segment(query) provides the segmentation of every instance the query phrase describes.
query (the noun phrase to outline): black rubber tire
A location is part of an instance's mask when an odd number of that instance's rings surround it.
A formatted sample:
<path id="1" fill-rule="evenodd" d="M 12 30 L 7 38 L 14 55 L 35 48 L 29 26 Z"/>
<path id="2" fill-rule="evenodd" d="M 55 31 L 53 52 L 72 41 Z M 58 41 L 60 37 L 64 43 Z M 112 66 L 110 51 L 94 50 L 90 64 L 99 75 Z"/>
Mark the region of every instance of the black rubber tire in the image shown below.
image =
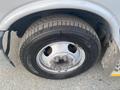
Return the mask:
<path id="1" fill-rule="evenodd" d="M 52 15 L 54 16 L 49 16 L 41 19 L 33 23 L 27 30 L 22 38 L 20 48 L 20 57 L 22 62 L 26 69 L 27 69 L 34 74 L 36 74 L 36 75 L 51 79 L 63 79 L 71 77 L 79 74 L 87 70 L 92 66 L 93 66 L 96 61 L 99 57 L 101 53 L 101 46 L 100 41 L 94 29 L 88 24 L 84 21 L 77 17 L 69 15 Z M 64 74 L 52 74 L 47 72 L 43 70 L 39 67 L 38 66 L 36 62 L 36 56 L 39 50 L 46 45 L 52 43 L 52 42 L 56 42 L 58 41 L 68 41 L 73 42 L 79 45 L 84 49 L 86 56 L 85 61 L 82 66 L 71 72 Z"/>

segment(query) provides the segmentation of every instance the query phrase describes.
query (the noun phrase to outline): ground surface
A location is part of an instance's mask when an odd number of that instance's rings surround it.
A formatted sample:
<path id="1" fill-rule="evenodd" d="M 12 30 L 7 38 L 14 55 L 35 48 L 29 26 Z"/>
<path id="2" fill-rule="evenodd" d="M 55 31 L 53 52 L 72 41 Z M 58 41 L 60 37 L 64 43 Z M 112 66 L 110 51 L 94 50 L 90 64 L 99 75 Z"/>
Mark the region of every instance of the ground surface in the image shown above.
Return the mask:
<path id="1" fill-rule="evenodd" d="M 96 65 L 86 72 L 80 75 L 69 79 L 61 80 L 52 80 L 46 79 L 39 77 L 36 76 L 30 73 L 21 65 L 18 54 L 17 55 L 18 47 L 18 41 L 16 40 L 15 39 L 12 43 L 12 49 L 10 55 L 11 60 L 15 62 L 16 68 L 13 68 L 4 57 L 0 54 L 0 90 L 120 90 L 120 78 L 115 78 L 107 76 L 104 72 L 102 67 L 100 63 L 96 64 Z M 14 35 L 12 35 L 12 38 L 14 38 Z"/>

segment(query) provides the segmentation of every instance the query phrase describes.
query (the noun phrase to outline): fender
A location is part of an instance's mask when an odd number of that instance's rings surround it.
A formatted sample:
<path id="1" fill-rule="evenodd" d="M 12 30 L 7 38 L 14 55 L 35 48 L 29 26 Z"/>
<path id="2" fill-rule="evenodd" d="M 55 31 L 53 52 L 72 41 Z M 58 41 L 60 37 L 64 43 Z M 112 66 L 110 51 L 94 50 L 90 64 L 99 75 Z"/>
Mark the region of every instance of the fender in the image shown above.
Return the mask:
<path id="1" fill-rule="evenodd" d="M 36 1 L 25 5 L 20 7 L 21 8 L 18 8 L 14 10 L 5 17 L 3 19 L 0 23 L 0 29 L 1 31 L 5 31 L 8 30 L 9 27 L 16 21 L 25 16 L 38 12 L 47 10 L 56 9 L 60 9 L 64 8 L 71 9 L 71 8 L 74 9 L 78 9 L 88 11 L 96 14 L 100 16 L 106 20 L 109 24 L 111 28 L 111 32 L 112 36 L 119 48 L 120 50 L 120 41 L 119 26 L 117 20 L 116 20 L 114 15 L 112 15 L 112 13 L 110 11 L 103 7 L 92 2 L 83 0 L 64 0 L 66 1 L 62 0 L 45 0 L 41 1 Z"/>
<path id="2" fill-rule="evenodd" d="M 14 22 L 23 17 L 34 13 L 47 10 L 56 9 L 60 9 L 64 8 L 69 9 L 78 9 L 88 11 L 96 14 L 100 16 L 106 20 L 109 24 L 111 28 L 111 32 L 112 36 L 116 43 L 120 51 L 120 42 L 119 27 L 117 20 L 116 20 L 114 15 L 112 15 L 112 13 L 110 11 L 103 7 L 92 2 L 84 0 L 43 0 L 41 1 L 36 1 L 25 5 L 21 7 L 16 9 L 12 12 L 10 13 L 5 17 L 3 19 L 0 23 L 0 30 L 3 31 L 8 30 L 8 29 Z"/>

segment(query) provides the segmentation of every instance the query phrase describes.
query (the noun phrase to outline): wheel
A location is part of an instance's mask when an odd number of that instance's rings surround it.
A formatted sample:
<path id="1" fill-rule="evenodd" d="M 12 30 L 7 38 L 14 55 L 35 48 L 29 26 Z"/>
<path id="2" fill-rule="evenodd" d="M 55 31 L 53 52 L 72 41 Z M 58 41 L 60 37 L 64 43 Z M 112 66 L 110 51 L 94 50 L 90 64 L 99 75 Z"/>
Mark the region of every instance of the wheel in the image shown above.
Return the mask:
<path id="1" fill-rule="evenodd" d="M 23 37 L 22 38 L 20 48 L 20 57 L 22 62 L 26 69 L 27 69 L 34 74 L 47 78 L 52 79 L 63 79 L 71 77 L 79 74 L 87 70 L 92 66 L 93 66 L 96 61 L 99 57 L 101 52 L 101 46 L 100 41 L 94 29 L 88 24 L 84 21 L 77 17 L 68 15 L 52 15 L 54 16 L 42 17 L 44 18 L 38 20 L 31 25 L 25 33 Z"/>

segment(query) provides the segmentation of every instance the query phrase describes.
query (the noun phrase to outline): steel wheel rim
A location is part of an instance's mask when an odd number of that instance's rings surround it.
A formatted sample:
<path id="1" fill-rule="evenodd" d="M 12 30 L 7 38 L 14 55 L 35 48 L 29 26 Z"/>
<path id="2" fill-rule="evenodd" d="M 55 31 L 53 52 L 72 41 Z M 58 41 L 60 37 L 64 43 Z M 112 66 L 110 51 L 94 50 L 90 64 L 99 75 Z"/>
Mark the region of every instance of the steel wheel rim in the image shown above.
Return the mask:
<path id="1" fill-rule="evenodd" d="M 59 42 L 55 42 L 47 45 L 42 48 L 38 53 L 36 57 L 36 60 L 38 67 L 47 72 L 55 74 L 54 73 L 62 74 L 60 73 L 66 73 L 76 70 L 78 68 L 84 63 L 85 59 L 85 52 L 83 48 L 82 48 L 78 45 L 74 43 L 66 41 L 61 41 Z"/>

